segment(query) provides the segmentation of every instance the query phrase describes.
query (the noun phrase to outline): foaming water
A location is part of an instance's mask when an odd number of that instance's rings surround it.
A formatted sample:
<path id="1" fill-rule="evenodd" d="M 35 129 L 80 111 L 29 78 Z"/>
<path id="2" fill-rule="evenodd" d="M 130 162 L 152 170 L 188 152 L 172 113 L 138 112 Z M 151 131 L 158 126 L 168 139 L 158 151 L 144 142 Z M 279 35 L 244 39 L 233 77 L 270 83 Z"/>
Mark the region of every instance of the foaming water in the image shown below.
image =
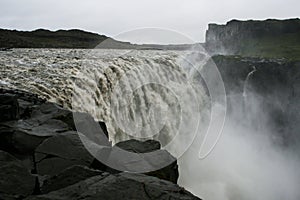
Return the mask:
<path id="1" fill-rule="evenodd" d="M 56 102 L 66 107 L 70 108 L 70 102 L 68 99 L 72 92 L 72 81 L 78 72 L 80 64 L 78 57 L 82 56 L 82 51 L 65 50 L 27 49 L 13 49 L 15 51 L 1 52 L 0 66 L 1 64 L 0 73 L 0 81 L 10 83 L 4 86 L 5 87 L 15 88 L 28 91 L 35 93 L 48 100 L 54 102 Z"/>
<path id="2" fill-rule="evenodd" d="M 111 140 L 116 142 L 134 137 L 140 139 L 148 139 L 153 138 L 158 140 L 164 145 L 168 144 L 176 134 L 182 137 L 181 142 L 191 143 L 200 120 L 204 121 L 204 114 L 200 117 L 200 111 L 204 111 L 208 104 L 208 97 L 202 86 L 191 83 L 191 68 L 185 62 L 183 58 L 187 52 L 165 51 L 138 51 L 116 50 L 92 50 L 42 49 L 17 49 L 12 52 L 4 52 L 0 62 L 2 66 L 0 81 L 10 83 L 9 87 L 17 88 L 35 93 L 49 100 L 60 104 L 67 108 L 90 113 L 95 118 L 106 122 Z M 182 145 L 182 149 L 173 151 L 182 152 L 187 145 Z M 178 145 L 172 149 L 181 149 Z"/>

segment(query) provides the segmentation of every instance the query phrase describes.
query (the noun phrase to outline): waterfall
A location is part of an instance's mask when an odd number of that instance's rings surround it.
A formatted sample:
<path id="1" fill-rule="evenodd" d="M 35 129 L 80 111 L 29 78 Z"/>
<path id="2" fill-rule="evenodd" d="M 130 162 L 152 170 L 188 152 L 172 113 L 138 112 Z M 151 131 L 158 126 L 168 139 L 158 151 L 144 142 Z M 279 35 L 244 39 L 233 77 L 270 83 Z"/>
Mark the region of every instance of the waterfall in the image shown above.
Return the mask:
<path id="1" fill-rule="evenodd" d="M 34 92 L 47 99 L 61 104 L 65 107 L 91 114 L 96 119 L 106 122 L 110 140 L 114 143 L 132 138 L 141 140 L 152 139 L 159 140 L 166 149 L 172 152 L 173 156 L 180 156 L 188 147 L 197 133 L 199 128 L 205 129 L 209 116 L 209 97 L 198 77 L 195 76 L 197 70 L 201 68 L 208 59 L 204 53 L 167 51 L 137 51 L 115 50 L 46 50 L 25 49 L 12 53 L 8 51 L 2 59 L 2 65 L 1 74 L 2 78 L 8 81 L 12 87 Z M 196 70 L 194 64 L 198 63 Z"/>
<path id="2" fill-rule="evenodd" d="M 81 110 L 90 113 L 98 119 L 105 121 L 108 127 L 109 137 L 113 143 L 133 138 L 140 140 L 154 139 L 160 141 L 164 149 L 168 150 L 173 156 L 178 157 L 182 155 L 191 144 L 196 135 L 207 127 L 209 116 L 209 98 L 203 87 L 195 78 L 191 64 L 185 60 L 187 55 L 182 52 L 134 51 L 113 58 L 103 57 L 102 52 L 98 50 L 94 50 L 92 54 L 95 60 L 86 60 L 82 63 L 78 78 L 74 83 L 74 90 L 72 98 L 72 108 L 76 110 Z"/>
<path id="3" fill-rule="evenodd" d="M 253 68 L 251 72 L 249 72 L 245 80 L 243 90 L 243 97 L 246 103 L 247 92 L 247 88 L 250 77 L 254 74 L 257 70 L 255 66 L 253 66 Z"/>

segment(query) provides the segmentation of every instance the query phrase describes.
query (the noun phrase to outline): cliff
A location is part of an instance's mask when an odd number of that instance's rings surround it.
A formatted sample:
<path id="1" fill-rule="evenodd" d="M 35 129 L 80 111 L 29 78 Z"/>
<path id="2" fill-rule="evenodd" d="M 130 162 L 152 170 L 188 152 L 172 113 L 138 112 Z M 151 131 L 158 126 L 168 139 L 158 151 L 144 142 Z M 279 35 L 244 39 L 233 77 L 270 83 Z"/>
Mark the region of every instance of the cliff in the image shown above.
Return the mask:
<path id="1" fill-rule="evenodd" d="M 217 66 L 223 79 L 227 97 L 227 114 L 231 116 L 239 116 L 239 119 L 246 119 L 251 124 L 252 128 L 259 128 L 263 122 L 259 121 L 266 118 L 268 126 L 272 132 L 272 137 L 275 141 L 274 142 L 284 146 L 288 146 L 299 150 L 300 142 L 299 128 L 300 120 L 299 104 L 300 96 L 300 83 L 299 79 L 300 75 L 300 62 L 282 59 L 249 58 L 238 56 L 228 56 L 218 55 L 211 58 Z M 261 111 L 256 108 L 263 109 L 264 117 L 260 116 Z M 248 112 L 239 112 L 244 110 Z"/>
<path id="2" fill-rule="evenodd" d="M 271 19 L 263 21 L 253 21 L 255 20 L 244 21 L 232 20 L 225 25 L 209 24 L 209 27 L 206 33 L 206 47 L 209 52 L 213 54 L 234 55 L 239 55 L 255 57 L 280 58 L 299 59 L 300 51 L 300 19 L 276 20 Z"/>

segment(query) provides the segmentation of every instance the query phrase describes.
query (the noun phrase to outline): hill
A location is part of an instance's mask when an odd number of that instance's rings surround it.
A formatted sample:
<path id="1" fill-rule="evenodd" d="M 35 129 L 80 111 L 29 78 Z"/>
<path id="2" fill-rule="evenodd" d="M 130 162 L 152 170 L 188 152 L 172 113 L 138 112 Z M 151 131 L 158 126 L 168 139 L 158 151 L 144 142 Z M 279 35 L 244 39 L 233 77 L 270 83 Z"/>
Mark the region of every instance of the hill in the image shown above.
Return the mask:
<path id="1" fill-rule="evenodd" d="M 93 33 L 86 32 L 81 30 L 64 30 L 52 31 L 40 29 L 33 31 L 24 31 L 10 30 L 0 29 L 0 47 L 3 48 L 93 48 L 103 41 L 109 38 L 106 36 Z"/>
<path id="2" fill-rule="evenodd" d="M 118 41 L 106 36 L 75 29 L 71 30 L 63 30 L 53 31 L 42 29 L 31 31 L 22 31 L 12 30 L 0 29 L 0 48 L 4 49 L 9 48 L 76 48 L 91 49 L 97 47 L 97 48 L 120 49 L 131 49 L 154 50 L 184 50 L 189 49 L 193 46 L 189 44 L 169 45 L 147 44 L 140 45 L 134 44 L 127 42 Z"/>

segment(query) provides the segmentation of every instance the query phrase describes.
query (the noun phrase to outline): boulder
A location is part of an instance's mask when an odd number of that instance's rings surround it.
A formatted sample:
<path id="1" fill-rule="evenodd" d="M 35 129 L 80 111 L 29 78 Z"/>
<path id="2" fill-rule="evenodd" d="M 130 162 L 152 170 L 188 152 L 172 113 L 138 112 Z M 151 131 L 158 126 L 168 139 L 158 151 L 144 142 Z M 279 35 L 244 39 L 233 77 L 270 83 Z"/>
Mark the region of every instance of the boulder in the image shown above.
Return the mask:
<path id="1" fill-rule="evenodd" d="M 157 154 L 154 159 L 152 156 L 151 162 L 160 163 L 161 160 L 172 160 L 174 161 L 169 164 L 170 165 L 164 166 L 160 169 L 146 173 L 145 174 L 156 177 L 166 180 L 170 181 L 176 184 L 179 177 L 178 167 L 176 158 L 173 157 L 168 151 L 164 150 L 160 150 L 161 146 L 159 142 L 154 140 L 140 141 L 132 139 L 132 140 L 125 141 L 117 143 L 116 146 L 117 146 L 127 151 L 133 152 L 141 154 L 146 153 L 157 151 Z"/>
<path id="2" fill-rule="evenodd" d="M 33 109 L 31 117 L 32 119 L 36 119 L 40 124 L 42 124 L 51 119 L 55 119 L 63 122 L 68 125 L 69 129 L 71 130 L 75 130 L 74 128 L 74 124 L 72 115 L 73 115 L 71 111 L 64 109 L 56 104 L 50 102 L 46 102 L 38 106 Z"/>
<path id="3" fill-rule="evenodd" d="M 156 177 L 176 183 L 178 179 L 179 175 L 177 161 L 170 153 L 165 150 L 160 149 L 161 146 L 159 142 L 154 140 L 140 141 L 132 139 L 130 140 L 124 141 L 117 143 L 108 153 L 98 154 L 104 157 L 104 156 L 108 157 L 109 162 L 104 162 L 110 164 L 105 169 L 102 163 L 97 160 L 94 161 L 92 167 L 112 173 L 118 173 L 122 171 L 129 171 L 146 172 L 145 174 Z M 113 166 L 121 166 L 121 168 L 116 168 Z M 171 164 L 166 166 L 166 162 Z M 110 156 L 114 158 L 110 160 Z M 126 152 L 122 152 L 123 149 Z M 136 155 L 132 155 L 133 152 Z M 152 169 L 157 169 L 153 171 Z M 132 153 L 125 153 L 130 152 Z"/>
<path id="4" fill-rule="evenodd" d="M 17 98 L 15 95 L 7 94 L 0 94 L 0 114 L 1 112 L 0 118 L 0 122 L 5 121 L 15 120 L 19 119 L 19 107 L 18 103 Z"/>
<path id="5" fill-rule="evenodd" d="M 38 145 L 42 142 L 49 137 L 68 131 L 69 127 L 63 122 L 55 119 L 50 119 L 46 121 L 41 124 L 37 120 L 30 118 L 30 119 L 14 121 L 4 122 L 0 123 L 0 138 L 2 142 L 0 142 L 0 149 L 11 152 L 19 154 L 32 154 Z"/>
<path id="6" fill-rule="evenodd" d="M 41 191 L 43 194 L 48 193 L 52 191 L 58 190 L 77 183 L 84 180 L 94 176 L 104 175 L 108 175 L 108 173 L 96 170 L 93 170 L 84 166 L 77 165 L 71 167 L 64 170 L 58 174 L 51 177 L 45 180 L 42 186 Z"/>
<path id="7" fill-rule="evenodd" d="M 26 167 L 18 160 L 11 155 L 6 152 L 2 151 L 0 151 L 0 199 L 8 199 L 9 195 L 11 198 L 16 197 L 24 197 L 29 195 L 33 193 L 35 188 L 35 177 L 31 175 Z"/>
<path id="8" fill-rule="evenodd" d="M 38 173 L 42 175 L 55 175 L 65 169 L 70 167 L 74 165 L 79 165 L 90 166 L 94 159 L 90 154 L 85 148 L 80 139 L 77 132 L 71 131 L 63 134 L 57 135 L 45 140 L 41 145 L 39 145 L 35 152 Z"/>
<path id="9" fill-rule="evenodd" d="M 155 151 L 160 149 L 161 147 L 161 146 L 159 142 L 154 140 L 140 141 L 132 139 L 132 140 L 123 141 L 116 144 L 118 147 L 123 149 L 124 150 L 137 153 L 146 153 Z"/>
<path id="10" fill-rule="evenodd" d="M 119 199 L 125 200 L 158 199 L 167 200 L 171 199 L 176 200 L 200 200 L 198 198 L 182 188 L 177 185 L 167 181 L 161 180 L 155 177 L 148 176 L 140 174 L 121 173 L 119 174 L 104 176 L 101 175 L 90 178 L 65 188 L 42 195 L 36 196 L 29 196 L 26 200 L 76 200 L 83 199 L 87 200 L 98 199 L 114 200 Z"/>
<path id="11" fill-rule="evenodd" d="M 74 121 L 72 124 L 72 112 L 64 109 L 53 103 L 48 102 L 44 102 L 36 96 L 22 91 L 6 90 L 1 89 L 4 94 L 0 96 L 0 107 L 5 104 L 5 109 L 8 104 L 12 108 L 4 110 L 0 109 L 4 114 L 0 120 L 0 149 L 7 151 L 15 155 L 32 155 L 37 146 L 43 142 L 46 139 L 50 137 L 70 130 L 74 130 Z M 20 110 L 20 119 L 18 113 Z"/>

